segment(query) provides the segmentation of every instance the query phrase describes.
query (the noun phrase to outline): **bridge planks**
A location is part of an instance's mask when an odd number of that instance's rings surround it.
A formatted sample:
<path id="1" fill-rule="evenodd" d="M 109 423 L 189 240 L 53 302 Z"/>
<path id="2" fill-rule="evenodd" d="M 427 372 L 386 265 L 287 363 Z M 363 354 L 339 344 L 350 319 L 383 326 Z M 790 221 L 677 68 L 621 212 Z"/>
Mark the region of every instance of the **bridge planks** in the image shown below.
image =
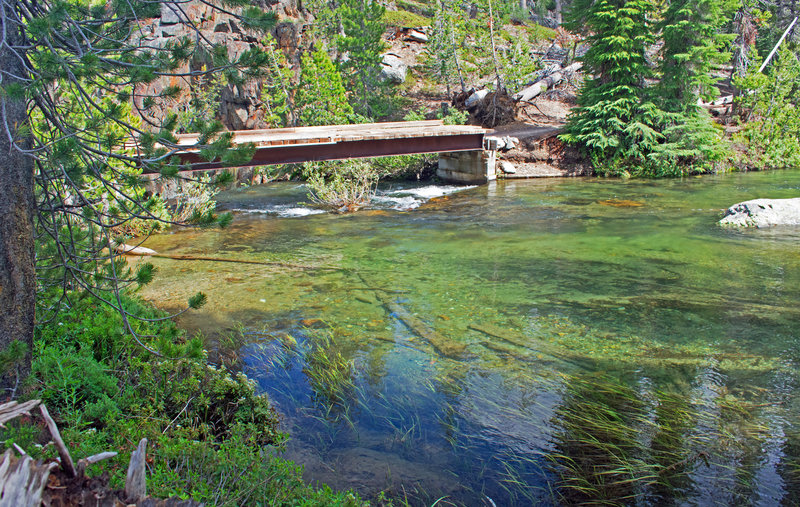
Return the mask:
<path id="1" fill-rule="evenodd" d="M 311 161 L 395 155 L 479 150 L 483 149 L 483 138 L 486 132 L 482 127 L 462 125 L 444 125 L 441 120 L 421 121 L 283 128 L 234 132 L 233 145 L 252 143 L 256 146 L 256 153 L 253 159 L 244 165 L 265 165 Z M 168 147 L 173 148 L 173 154 L 179 156 L 183 163 L 192 164 L 191 170 L 203 170 L 224 167 L 219 161 L 207 161 L 199 158 L 198 134 L 183 134 L 177 136 L 177 143 Z M 131 142 L 130 148 L 136 150 L 135 144 Z"/>

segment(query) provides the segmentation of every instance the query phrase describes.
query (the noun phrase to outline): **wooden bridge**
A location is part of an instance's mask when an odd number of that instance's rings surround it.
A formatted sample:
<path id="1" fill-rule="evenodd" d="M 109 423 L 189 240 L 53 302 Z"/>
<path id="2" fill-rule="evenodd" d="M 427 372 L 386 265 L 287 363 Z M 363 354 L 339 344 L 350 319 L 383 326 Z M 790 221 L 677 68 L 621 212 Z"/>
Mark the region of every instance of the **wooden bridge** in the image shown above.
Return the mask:
<path id="1" fill-rule="evenodd" d="M 257 147 L 253 159 L 245 165 L 267 165 L 315 161 L 445 152 L 478 151 L 484 148 L 485 128 L 463 125 L 444 125 L 441 120 L 341 125 L 234 131 L 233 145 L 252 143 Z M 197 144 L 198 134 L 177 135 L 179 146 L 187 146 L 185 150 L 177 153 L 184 162 L 192 164 L 192 169 L 213 169 L 223 167 L 220 161 L 209 162 L 202 159 L 191 147 Z"/>
<path id="2" fill-rule="evenodd" d="M 484 182 L 493 178 L 494 152 L 490 151 L 492 176 L 488 178 L 486 147 L 486 128 L 464 125 L 444 125 L 441 120 L 302 127 L 240 131 L 233 131 L 233 145 L 253 143 L 256 149 L 253 159 L 238 166 L 254 166 L 401 155 L 440 153 L 440 176 L 453 181 L 470 182 Z M 176 136 L 178 149 L 175 153 L 183 163 L 191 164 L 191 170 L 205 170 L 222 168 L 226 166 L 222 161 L 208 161 L 200 157 L 197 145 L 199 134 L 185 134 Z M 483 173 L 475 177 L 471 176 L 475 171 Z"/>

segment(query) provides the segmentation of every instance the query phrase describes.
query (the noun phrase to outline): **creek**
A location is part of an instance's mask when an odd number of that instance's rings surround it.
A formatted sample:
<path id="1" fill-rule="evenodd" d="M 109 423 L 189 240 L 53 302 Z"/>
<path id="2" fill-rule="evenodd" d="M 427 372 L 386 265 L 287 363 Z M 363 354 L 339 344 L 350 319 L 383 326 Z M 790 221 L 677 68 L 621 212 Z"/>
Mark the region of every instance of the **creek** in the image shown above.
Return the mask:
<path id="1" fill-rule="evenodd" d="M 314 213 L 305 205 L 302 185 L 281 183 L 230 191 L 217 196 L 220 209 L 236 210 L 234 222 L 226 229 L 179 230 L 150 237 L 143 245 L 167 254 L 259 261 L 265 264 L 151 258 L 160 271 L 142 294 L 162 307 L 177 309 L 198 289 L 208 294 L 209 304 L 180 318 L 180 325 L 220 341 L 235 328 L 245 341 L 226 351 L 272 400 L 291 436 L 282 455 L 305 466 L 304 477 L 340 488 L 354 488 L 369 499 L 382 491 L 415 504 L 462 505 L 551 505 L 591 500 L 637 504 L 764 505 L 795 502 L 800 488 L 800 403 L 797 395 L 800 349 L 800 227 L 757 230 L 724 229 L 716 224 L 726 207 L 746 199 L 800 197 L 800 171 L 777 171 L 656 181 L 583 179 L 502 181 L 482 187 L 386 189 L 376 208 L 345 215 Z"/>

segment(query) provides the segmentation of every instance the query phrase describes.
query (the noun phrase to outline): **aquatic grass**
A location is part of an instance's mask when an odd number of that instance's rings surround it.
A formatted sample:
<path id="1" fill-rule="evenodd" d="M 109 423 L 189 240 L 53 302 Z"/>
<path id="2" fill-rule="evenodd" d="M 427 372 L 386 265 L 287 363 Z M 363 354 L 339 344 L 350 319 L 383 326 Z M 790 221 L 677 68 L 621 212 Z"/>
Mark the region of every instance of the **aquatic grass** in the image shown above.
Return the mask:
<path id="1" fill-rule="evenodd" d="M 302 371 L 307 377 L 316 399 L 329 413 L 336 407 L 343 408 L 353 397 L 355 388 L 354 373 L 354 362 L 345 358 L 337 348 L 334 339 L 334 333 L 328 332 L 318 337 L 312 344 L 309 351 L 305 356 L 305 364 Z"/>

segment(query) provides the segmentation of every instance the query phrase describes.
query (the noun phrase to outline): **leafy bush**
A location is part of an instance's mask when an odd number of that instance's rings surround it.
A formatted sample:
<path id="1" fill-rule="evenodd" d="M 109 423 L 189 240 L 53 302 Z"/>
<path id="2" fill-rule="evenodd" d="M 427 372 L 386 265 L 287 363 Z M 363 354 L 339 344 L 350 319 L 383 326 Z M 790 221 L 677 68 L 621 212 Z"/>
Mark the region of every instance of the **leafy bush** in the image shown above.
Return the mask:
<path id="1" fill-rule="evenodd" d="M 800 167 L 800 103 L 798 99 L 800 92 L 800 62 L 795 54 L 787 48 L 779 53 L 777 63 L 771 67 L 768 75 L 753 72 L 736 81 L 736 86 L 744 91 L 738 98 L 738 105 L 743 115 L 750 120 L 735 139 L 746 146 L 747 150 L 740 154 L 739 165 L 746 169 L 765 169 L 796 168 Z"/>
<path id="2" fill-rule="evenodd" d="M 411 12 L 405 10 L 391 11 L 386 10 L 382 18 L 382 22 L 387 25 L 401 28 L 406 27 L 417 28 L 431 25 L 431 19 L 427 17 Z"/>
<path id="3" fill-rule="evenodd" d="M 379 177 L 378 172 L 367 162 L 363 160 L 349 160 L 343 161 L 320 163 L 308 163 L 303 165 L 303 173 L 309 190 L 308 197 L 315 204 L 340 212 L 355 211 L 371 201 L 375 193 Z"/>

